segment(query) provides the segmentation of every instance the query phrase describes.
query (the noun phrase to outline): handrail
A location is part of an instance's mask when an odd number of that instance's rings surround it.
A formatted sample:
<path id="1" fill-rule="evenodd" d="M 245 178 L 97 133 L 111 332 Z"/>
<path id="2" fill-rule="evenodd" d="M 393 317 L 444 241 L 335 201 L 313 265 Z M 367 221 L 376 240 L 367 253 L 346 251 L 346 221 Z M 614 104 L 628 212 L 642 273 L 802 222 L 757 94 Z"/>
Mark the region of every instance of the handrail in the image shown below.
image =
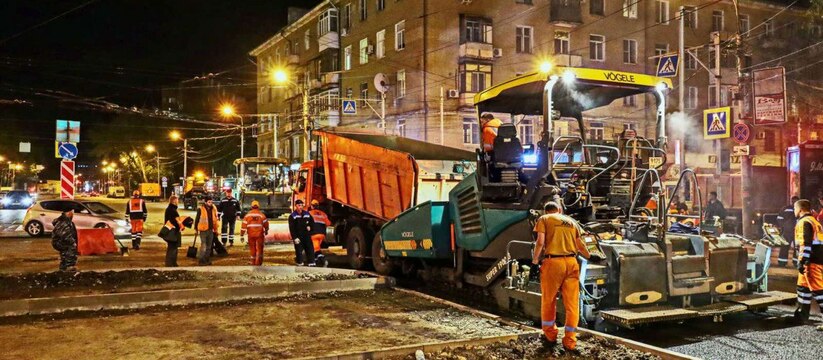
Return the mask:
<path id="1" fill-rule="evenodd" d="M 640 177 L 640 181 L 636 188 L 642 188 L 649 173 L 653 173 L 655 178 L 656 178 L 657 182 L 662 184 L 659 174 L 656 169 L 640 169 L 643 171 L 643 175 Z M 633 189 L 635 192 L 635 196 L 631 203 L 629 211 L 628 216 L 632 216 L 636 204 L 639 199 L 640 191 Z M 660 211 L 659 205 L 656 210 L 658 219 L 659 220 L 661 216 Z"/>
<path id="2" fill-rule="evenodd" d="M 702 196 L 696 174 L 693 169 L 684 169 L 681 173 L 672 193 L 676 193 L 683 181 L 686 176 L 690 174 L 697 194 L 699 210 L 698 213 L 698 219 L 702 213 L 703 214 Z M 672 197 L 670 197 L 664 212 L 668 214 L 670 208 L 672 204 Z M 666 216 L 665 220 L 664 218 L 665 229 L 668 229 L 669 225 L 668 220 L 668 216 Z M 697 227 L 700 232 L 700 225 L 704 222 L 700 221 Z"/>

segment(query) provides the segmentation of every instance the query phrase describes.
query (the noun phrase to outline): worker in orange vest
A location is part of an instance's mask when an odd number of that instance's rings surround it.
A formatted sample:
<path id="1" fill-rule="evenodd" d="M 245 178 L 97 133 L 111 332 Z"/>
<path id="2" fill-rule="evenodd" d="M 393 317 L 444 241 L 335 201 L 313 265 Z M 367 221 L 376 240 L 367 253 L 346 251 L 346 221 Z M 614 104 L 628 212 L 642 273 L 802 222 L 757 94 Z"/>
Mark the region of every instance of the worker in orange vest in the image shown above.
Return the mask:
<path id="1" fill-rule="evenodd" d="M 797 220 L 795 227 L 795 242 L 802 253 L 798 266 L 797 295 L 798 305 L 794 316 L 796 320 L 802 323 L 809 320 L 812 298 L 816 301 L 821 310 L 823 310 L 823 225 L 814 218 L 811 212 L 811 201 L 802 199 L 794 203 L 794 210 Z M 823 331 L 823 326 L 817 326 L 817 331 Z"/>
<path id="2" fill-rule="evenodd" d="M 331 223 L 326 213 L 320 209 L 320 205 L 318 200 L 311 200 L 311 208 L 309 212 L 313 219 L 313 222 L 311 232 L 311 239 L 316 256 L 316 259 L 324 256 L 320 253 L 322 244 L 325 239 L 326 229 Z"/>
<path id="3" fill-rule="evenodd" d="M 489 152 L 493 151 L 494 141 L 498 134 L 498 128 L 502 125 L 502 121 L 495 118 L 493 114 L 488 113 L 484 113 L 481 117 L 482 139 L 482 144 L 484 152 Z"/>
<path id="4" fill-rule="evenodd" d="M 251 265 L 260 266 L 263 262 L 265 236 L 269 228 L 269 223 L 267 217 L 259 210 L 259 201 L 255 200 L 251 202 L 251 209 L 243 218 L 241 226 L 241 241 L 242 243 L 247 232 L 249 237 L 250 261 Z"/>
<path id="5" fill-rule="evenodd" d="M 142 238 L 144 223 L 146 220 L 148 215 L 145 201 L 141 198 L 139 190 L 135 190 L 132 197 L 127 204 L 126 209 L 126 220 L 130 222 L 131 226 L 132 244 L 134 250 L 139 250 Z"/>

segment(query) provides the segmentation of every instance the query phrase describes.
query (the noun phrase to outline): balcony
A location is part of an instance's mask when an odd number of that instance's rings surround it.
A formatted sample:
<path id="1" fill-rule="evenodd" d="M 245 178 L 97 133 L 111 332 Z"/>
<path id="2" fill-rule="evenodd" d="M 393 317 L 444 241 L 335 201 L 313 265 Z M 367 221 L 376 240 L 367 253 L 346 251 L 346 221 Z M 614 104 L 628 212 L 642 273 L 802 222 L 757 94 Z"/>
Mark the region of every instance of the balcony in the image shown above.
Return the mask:
<path id="1" fill-rule="evenodd" d="M 556 25 L 572 27 L 582 23 L 582 15 L 581 0 L 551 0 L 551 4 L 549 18 L 549 22 Z"/>
<path id="2" fill-rule="evenodd" d="M 339 49 L 339 37 L 337 31 L 331 31 L 322 35 L 318 38 L 318 42 L 319 52 L 322 52 L 327 49 Z"/>
<path id="3" fill-rule="evenodd" d="M 486 43 L 468 42 L 460 45 L 459 50 L 459 57 L 464 58 L 470 58 L 488 60 L 493 60 L 493 45 Z"/>
<path id="4" fill-rule="evenodd" d="M 340 74 L 338 73 L 326 73 L 321 75 L 321 81 L 323 86 L 333 85 L 337 85 L 339 82 L 339 78 Z"/>
<path id="5" fill-rule="evenodd" d="M 298 65 L 299 63 L 299 56 L 294 54 L 292 55 L 288 55 L 287 58 L 287 63 L 290 65 Z"/>
<path id="6" fill-rule="evenodd" d="M 573 67 L 582 67 L 582 56 L 578 55 L 561 54 L 553 55 L 553 63 L 558 66 Z"/>

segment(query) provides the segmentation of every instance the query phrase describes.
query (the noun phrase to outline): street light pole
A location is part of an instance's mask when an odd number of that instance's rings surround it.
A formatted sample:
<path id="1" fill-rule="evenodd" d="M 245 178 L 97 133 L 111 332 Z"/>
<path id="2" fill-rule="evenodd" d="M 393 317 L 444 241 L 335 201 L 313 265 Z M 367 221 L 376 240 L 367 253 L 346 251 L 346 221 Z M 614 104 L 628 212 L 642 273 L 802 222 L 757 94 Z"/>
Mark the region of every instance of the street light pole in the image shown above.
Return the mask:
<path id="1" fill-rule="evenodd" d="M 184 193 L 186 189 L 187 175 L 187 148 L 188 150 L 187 143 L 187 139 L 183 137 L 183 148 L 184 162 L 183 167 L 184 165 L 183 174 L 183 182 L 182 180 L 183 188 Z"/>

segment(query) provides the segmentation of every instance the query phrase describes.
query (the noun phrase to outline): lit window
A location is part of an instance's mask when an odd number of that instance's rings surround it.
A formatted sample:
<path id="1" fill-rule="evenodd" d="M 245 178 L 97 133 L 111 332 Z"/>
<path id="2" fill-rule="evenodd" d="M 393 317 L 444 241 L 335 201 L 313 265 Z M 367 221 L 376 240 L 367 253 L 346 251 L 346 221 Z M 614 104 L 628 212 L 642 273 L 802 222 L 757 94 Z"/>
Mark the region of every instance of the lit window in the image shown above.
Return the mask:
<path id="1" fill-rule="evenodd" d="M 633 19 L 637 19 L 638 15 L 638 2 L 641 0 L 624 0 L 622 10 L 623 8 L 623 16 L 627 18 Z"/>
<path id="2" fill-rule="evenodd" d="M 352 61 L 352 46 L 350 45 L 344 49 L 344 70 L 349 70 L 351 69 Z"/>
<path id="3" fill-rule="evenodd" d="M 467 63 L 460 65 L 461 93 L 475 93 L 480 92 L 491 86 L 492 76 L 492 66 L 490 65 L 471 63 Z"/>
<path id="4" fill-rule="evenodd" d="M 376 34 L 376 38 L 375 53 L 376 58 L 383 58 L 385 54 L 385 30 L 381 30 Z"/>
<path id="5" fill-rule="evenodd" d="M 368 40 L 369 39 L 365 38 L 360 40 L 359 45 L 359 62 L 360 64 L 364 64 L 368 63 L 369 58 L 368 55 Z"/>
<path id="6" fill-rule="evenodd" d="M 330 32 L 337 32 L 337 26 L 338 18 L 337 9 L 331 9 L 327 10 L 320 15 L 318 23 L 318 36 L 322 36 Z"/>

